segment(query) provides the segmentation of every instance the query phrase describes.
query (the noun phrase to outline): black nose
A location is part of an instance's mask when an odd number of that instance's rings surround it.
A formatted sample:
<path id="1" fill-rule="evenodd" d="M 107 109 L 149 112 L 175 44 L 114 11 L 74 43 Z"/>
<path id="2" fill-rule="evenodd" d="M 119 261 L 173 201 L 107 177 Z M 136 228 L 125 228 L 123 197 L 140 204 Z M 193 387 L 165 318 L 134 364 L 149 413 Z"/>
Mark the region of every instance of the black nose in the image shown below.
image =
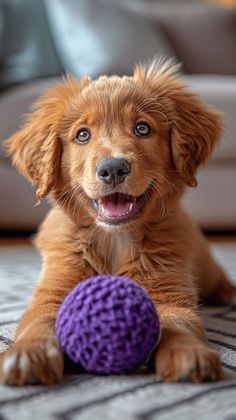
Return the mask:
<path id="1" fill-rule="evenodd" d="M 112 184 L 115 186 L 123 182 L 125 179 L 129 174 L 131 170 L 131 166 L 129 162 L 127 160 L 120 158 L 111 158 L 109 159 L 104 159 L 99 162 L 97 169 L 97 174 L 98 178 L 107 184 Z"/>

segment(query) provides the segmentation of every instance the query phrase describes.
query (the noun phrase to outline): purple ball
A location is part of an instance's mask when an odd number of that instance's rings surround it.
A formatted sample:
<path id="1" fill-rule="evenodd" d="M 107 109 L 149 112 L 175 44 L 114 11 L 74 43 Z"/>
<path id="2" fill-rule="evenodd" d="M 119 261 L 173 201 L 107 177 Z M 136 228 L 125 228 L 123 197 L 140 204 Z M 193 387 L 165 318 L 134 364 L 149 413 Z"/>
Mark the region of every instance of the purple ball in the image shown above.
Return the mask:
<path id="1" fill-rule="evenodd" d="M 101 275 L 87 279 L 77 285 L 66 298 L 59 310 L 56 322 L 56 332 L 63 350 L 72 361 L 80 365 L 87 371 L 102 374 L 108 374 L 119 373 L 133 369 L 144 362 L 158 343 L 160 336 L 160 328 L 158 316 L 153 302 L 143 288 L 127 278 L 107 275 Z"/>

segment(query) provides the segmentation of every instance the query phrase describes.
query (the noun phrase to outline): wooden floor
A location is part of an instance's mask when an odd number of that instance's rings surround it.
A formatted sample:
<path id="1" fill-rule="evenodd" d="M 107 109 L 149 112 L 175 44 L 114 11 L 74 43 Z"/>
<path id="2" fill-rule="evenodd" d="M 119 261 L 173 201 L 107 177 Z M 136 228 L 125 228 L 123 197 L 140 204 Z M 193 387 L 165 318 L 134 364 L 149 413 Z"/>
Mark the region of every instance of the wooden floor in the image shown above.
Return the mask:
<path id="1" fill-rule="evenodd" d="M 32 240 L 29 238 L 20 238 L 16 237 L 18 238 L 0 238 L 0 246 L 3 245 L 32 245 Z"/>
<path id="2" fill-rule="evenodd" d="M 222 235 L 217 236 L 213 235 L 207 235 L 205 236 L 209 239 L 208 240 L 214 243 L 235 243 L 236 241 L 236 234 L 234 235 L 226 235 L 220 236 Z"/>

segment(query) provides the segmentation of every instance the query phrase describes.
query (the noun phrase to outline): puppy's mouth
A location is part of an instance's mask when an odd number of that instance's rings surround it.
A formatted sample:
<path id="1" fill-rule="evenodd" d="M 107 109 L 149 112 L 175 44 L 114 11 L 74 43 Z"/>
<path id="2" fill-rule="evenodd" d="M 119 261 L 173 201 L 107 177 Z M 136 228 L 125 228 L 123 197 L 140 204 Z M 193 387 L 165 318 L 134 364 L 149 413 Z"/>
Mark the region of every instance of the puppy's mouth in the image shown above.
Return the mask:
<path id="1" fill-rule="evenodd" d="M 93 206 L 97 213 L 99 220 L 107 224 L 113 225 L 117 225 L 126 223 L 138 216 L 147 199 L 145 193 L 138 197 L 133 196 L 118 192 L 116 192 L 105 196 L 97 200 L 92 200 Z"/>

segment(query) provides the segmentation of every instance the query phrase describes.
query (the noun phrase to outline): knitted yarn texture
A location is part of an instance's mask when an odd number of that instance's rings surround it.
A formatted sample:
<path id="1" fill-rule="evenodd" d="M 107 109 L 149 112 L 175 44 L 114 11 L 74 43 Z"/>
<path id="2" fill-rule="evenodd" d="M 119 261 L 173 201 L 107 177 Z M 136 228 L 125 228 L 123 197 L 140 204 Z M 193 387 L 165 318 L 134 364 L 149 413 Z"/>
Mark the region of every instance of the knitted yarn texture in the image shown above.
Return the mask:
<path id="1" fill-rule="evenodd" d="M 78 284 L 66 298 L 59 310 L 56 322 L 56 332 L 63 350 L 72 361 L 80 365 L 88 371 L 104 375 L 128 371 L 142 364 L 158 342 L 160 333 L 159 319 L 152 301 L 144 289 L 134 282 L 126 278 L 117 276 L 100 275 L 85 280 Z"/>

